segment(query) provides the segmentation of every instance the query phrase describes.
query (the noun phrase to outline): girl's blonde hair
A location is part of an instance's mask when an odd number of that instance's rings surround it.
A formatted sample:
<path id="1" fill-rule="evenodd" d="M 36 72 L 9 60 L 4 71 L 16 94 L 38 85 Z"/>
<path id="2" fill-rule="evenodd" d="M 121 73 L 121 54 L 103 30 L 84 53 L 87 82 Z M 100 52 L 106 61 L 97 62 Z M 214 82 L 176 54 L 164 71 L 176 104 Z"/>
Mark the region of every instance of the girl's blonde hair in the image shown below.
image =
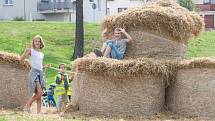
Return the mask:
<path id="1" fill-rule="evenodd" d="M 41 39 L 40 40 L 41 45 L 40 49 L 43 49 L 45 47 L 44 42 L 41 36 L 39 35 L 37 35 L 33 37 L 32 44 L 32 46 L 35 50 L 34 40 L 37 38 Z"/>

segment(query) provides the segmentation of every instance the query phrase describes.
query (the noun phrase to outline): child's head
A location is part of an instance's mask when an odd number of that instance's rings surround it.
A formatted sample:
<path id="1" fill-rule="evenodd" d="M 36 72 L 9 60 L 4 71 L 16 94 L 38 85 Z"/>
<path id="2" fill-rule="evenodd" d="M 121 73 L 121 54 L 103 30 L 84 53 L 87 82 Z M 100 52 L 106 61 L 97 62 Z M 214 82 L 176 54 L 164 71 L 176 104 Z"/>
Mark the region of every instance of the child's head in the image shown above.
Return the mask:
<path id="1" fill-rule="evenodd" d="M 42 37 L 38 35 L 37 35 L 33 38 L 32 43 L 32 45 L 34 49 L 43 49 L 44 47 L 44 43 Z"/>
<path id="2" fill-rule="evenodd" d="M 65 63 L 61 63 L 60 65 L 59 63 L 59 69 L 61 73 L 66 73 L 67 68 Z"/>
<path id="3" fill-rule="evenodd" d="M 120 28 L 116 28 L 114 31 L 114 37 L 116 40 L 120 40 L 122 36 L 121 29 Z"/>

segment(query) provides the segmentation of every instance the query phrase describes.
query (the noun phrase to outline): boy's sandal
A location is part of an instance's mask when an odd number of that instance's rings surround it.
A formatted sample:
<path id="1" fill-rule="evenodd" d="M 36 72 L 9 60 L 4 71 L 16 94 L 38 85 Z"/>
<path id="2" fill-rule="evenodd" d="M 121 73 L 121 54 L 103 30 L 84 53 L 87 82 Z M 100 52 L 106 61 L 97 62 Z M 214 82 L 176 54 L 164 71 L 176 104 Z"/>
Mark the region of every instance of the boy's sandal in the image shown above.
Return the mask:
<path id="1" fill-rule="evenodd" d="M 97 49 L 94 49 L 94 52 L 97 57 L 102 57 L 103 55 L 101 51 Z"/>

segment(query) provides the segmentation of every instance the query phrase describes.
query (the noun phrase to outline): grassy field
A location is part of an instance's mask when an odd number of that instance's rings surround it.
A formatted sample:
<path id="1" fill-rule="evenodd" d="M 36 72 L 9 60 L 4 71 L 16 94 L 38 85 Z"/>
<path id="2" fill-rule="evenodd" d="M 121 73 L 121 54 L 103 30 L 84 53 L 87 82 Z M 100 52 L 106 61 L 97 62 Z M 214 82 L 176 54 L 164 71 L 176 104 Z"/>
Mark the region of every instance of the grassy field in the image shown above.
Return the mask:
<path id="1" fill-rule="evenodd" d="M 73 53 L 74 44 L 75 38 L 75 23 L 69 23 L 47 22 L 12 22 L 2 21 L 0 24 L 1 29 L 0 30 L 0 51 L 4 51 L 9 52 L 20 54 L 24 51 L 26 44 L 30 43 L 32 38 L 37 34 L 41 35 L 45 39 L 46 48 L 44 49 L 45 57 L 44 59 L 45 63 L 50 63 L 56 67 L 60 63 L 67 63 L 69 67 L 71 61 L 71 57 Z M 215 32 L 206 32 L 202 34 L 199 38 L 195 38 L 189 43 L 188 50 L 186 54 L 187 58 L 200 57 L 215 57 Z M 85 23 L 84 28 L 85 26 L 85 54 L 90 52 L 95 48 L 100 47 L 101 44 L 100 39 L 100 24 L 91 24 Z M 53 83 L 54 81 L 54 77 L 56 73 L 54 70 L 48 69 L 47 68 L 46 73 L 48 84 Z M 0 121 L 6 121 L 11 119 L 7 117 L 13 114 L 2 115 L 0 110 Z M 19 117 L 23 118 L 22 114 L 15 114 L 19 121 Z M 26 120 L 31 120 L 31 118 L 25 116 Z M 47 119 L 40 118 L 37 120 L 45 120 Z"/>

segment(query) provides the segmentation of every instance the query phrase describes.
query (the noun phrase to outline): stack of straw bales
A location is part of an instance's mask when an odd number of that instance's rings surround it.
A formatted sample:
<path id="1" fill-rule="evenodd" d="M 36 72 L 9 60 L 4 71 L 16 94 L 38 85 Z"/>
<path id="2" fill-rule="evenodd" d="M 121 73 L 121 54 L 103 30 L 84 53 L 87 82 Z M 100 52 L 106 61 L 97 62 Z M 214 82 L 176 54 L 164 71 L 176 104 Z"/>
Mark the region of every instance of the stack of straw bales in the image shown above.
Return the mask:
<path id="1" fill-rule="evenodd" d="M 203 20 L 200 16 L 195 13 L 190 12 L 186 9 L 177 4 L 175 1 L 169 0 L 164 0 L 153 4 L 147 5 L 143 7 L 139 8 L 133 8 L 121 13 L 117 15 L 109 16 L 103 21 L 102 28 L 107 28 L 111 34 L 116 27 L 121 27 L 126 29 L 130 34 L 135 41 L 128 46 L 126 56 L 129 57 L 159 57 L 164 58 L 162 57 L 173 58 L 177 57 L 180 58 L 184 58 L 187 43 L 190 38 L 194 36 L 198 36 L 204 28 L 204 24 Z"/>
<path id="2" fill-rule="evenodd" d="M 183 94 L 188 97 L 190 96 L 194 96 L 194 90 L 188 90 L 190 93 L 185 92 L 183 88 L 174 83 L 186 82 L 182 84 L 194 86 L 190 82 L 185 78 L 188 78 L 190 71 L 180 72 L 178 70 L 193 66 L 192 64 L 189 66 L 182 66 L 179 62 L 178 58 L 183 58 L 186 51 L 186 46 L 189 39 L 200 34 L 204 28 L 204 23 L 201 17 L 181 7 L 173 1 L 165 0 L 159 2 L 145 6 L 141 8 L 134 8 L 121 13 L 117 15 L 107 17 L 102 24 L 103 29 L 107 28 L 109 32 L 113 32 L 116 27 L 121 27 L 126 29 L 130 34 L 134 40 L 133 43 L 129 43 L 128 46 L 125 60 L 118 60 L 103 58 L 96 58 L 89 55 L 83 58 L 77 59 L 72 65 L 72 72 L 75 72 L 75 78 L 73 81 L 72 90 L 73 104 L 79 107 L 80 111 L 85 113 L 111 115 L 119 115 L 117 114 L 133 116 L 140 115 L 152 115 L 162 111 L 165 103 L 165 95 L 168 100 L 167 104 L 171 111 L 181 114 L 180 111 L 189 114 L 185 111 L 195 112 L 194 109 L 189 110 L 189 106 L 193 106 L 191 102 L 195 100 L 190 101 L 187 105 L 186 101 L 192 98 L 184 99 L 182 95 Z M 170 83 L 174 86 L 171 86 L 166 96 L 165 93 L 165 88 L 169 81 L 175 79 L 175 80 Z M 206 69 L 211 75 L 214 70 L 208 70 Z M 199 80 L 196 86 L 200 86 L 200 82 Z M 155 57 L 153 58 L 143 58 L 145 57 Z M 209 74 L 207 78 L 212 78 Z M 191 99 L 199 98 L 196 96 Z M 197 69 L 196 73 L 201 71 Z M 195 77 L 191 75 L 190 79 Z M 213 105 L 211 100 L 209 102 Z M 183 99 L 185 101 L 180 102 Z M 207 64 L 211 66 L 208 62 Z"/>
<path id="3" fill-rule="evenodd" d="M 25 104 L 28 98 L 28 71 L 30 67 L 28 62 L 27 61 L 21 62 L 20 63 L 18 55 L 6 53 L 4 52 L 0 52 L 0 90 L 0 108 L 14 108 L 22 106 Z"/>
<path id="4" fill-rule="evenodd" d="M 167 105 L 170 110 L 178 114 L 180 114 L 186 116 L 210 117 L 214 117 L 215 115 L 215 100 L 214 96 L 215 92 L 215 59 L 209 58 L 199 58 L 195 59 L 183 61 L 178 65 L 178 70 L 175 77 L 175 80 L 171 82 L 171 86 L 168 88 L 167 93 Z"/>

